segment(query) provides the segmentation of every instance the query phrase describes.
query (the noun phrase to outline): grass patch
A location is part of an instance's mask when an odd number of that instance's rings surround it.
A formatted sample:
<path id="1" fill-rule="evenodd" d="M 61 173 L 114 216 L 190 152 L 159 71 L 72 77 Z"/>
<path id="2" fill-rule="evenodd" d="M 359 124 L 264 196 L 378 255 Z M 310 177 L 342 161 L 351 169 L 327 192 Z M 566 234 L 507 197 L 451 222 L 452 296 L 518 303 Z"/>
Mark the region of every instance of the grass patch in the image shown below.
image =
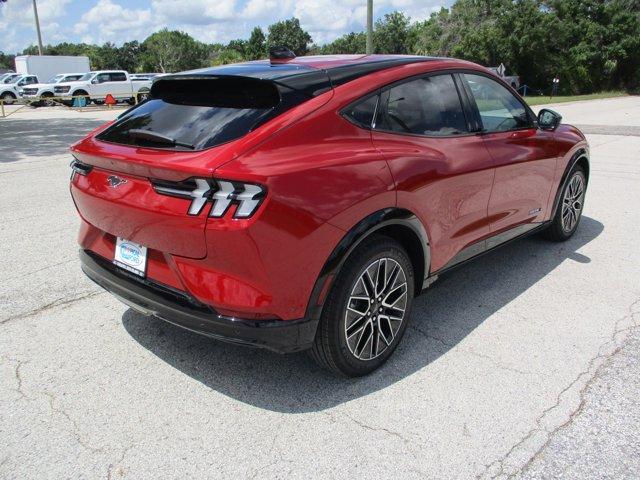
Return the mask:
<path id="1" fill-rule="evenodd" d="M 558 96 L 551 98 L 548 96 L 531 96 L 523 97 L 530 106 L 546 104 L 564 103 L 569 102 L 600 99 L 628 96 L 627 92 L 617 91 L 610 91 L 584 95 L 566 96 Z"/>

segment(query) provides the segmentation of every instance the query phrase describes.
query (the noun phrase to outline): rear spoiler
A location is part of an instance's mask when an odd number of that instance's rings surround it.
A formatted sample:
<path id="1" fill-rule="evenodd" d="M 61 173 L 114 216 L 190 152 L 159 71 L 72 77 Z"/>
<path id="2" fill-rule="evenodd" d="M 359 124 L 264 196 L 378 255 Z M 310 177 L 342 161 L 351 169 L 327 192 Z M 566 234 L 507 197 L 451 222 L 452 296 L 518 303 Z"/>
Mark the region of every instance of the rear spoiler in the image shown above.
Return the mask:
<path id="1" fill-rule="evenodd" d="M 282 93 L 283 89 L 293 90 L 310 98 L 321 94 L 332 89 L 331 81 L 325 70 L 309 69 L 303 73 L 295 73 L 274 78 L 263 78 L 239 75 L 213 75 L 204 73 L 178 74 L 163 76 L 154 81 L 151 88 L 151 96 L 157 98 L 165 98 L 163 93 L 171 90 L 175 82 L 180 82 L 185 86 L 197 86 L 201 82 L 207 82 L 234 85 L 240 88 L 244 87 L 260 89 L 267 89 L 274 86 Z"/>

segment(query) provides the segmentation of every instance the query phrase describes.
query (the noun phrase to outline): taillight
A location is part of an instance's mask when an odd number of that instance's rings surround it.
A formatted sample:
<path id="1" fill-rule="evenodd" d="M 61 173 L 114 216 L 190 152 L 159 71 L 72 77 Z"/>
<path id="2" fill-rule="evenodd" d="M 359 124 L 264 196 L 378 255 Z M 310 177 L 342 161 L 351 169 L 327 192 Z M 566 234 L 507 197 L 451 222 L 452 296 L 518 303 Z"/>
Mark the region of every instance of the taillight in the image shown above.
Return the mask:
<path id="1" fill-rule="evenodd" d="M 258 208 L 265 196 L 266 190 L 260 185 L 242 182 L 226 180 L 193 178 L 182 182 L 173 182 L 161 180 L 151 180 L 154 189 L 158 194 L 173 196 L 192 200 L 186 214 L 193 215 L 199 215 L 207 203 L 211 203 L 211 208 L 208 215 L 215 218 L 223 217 L 231 205 L 237 205 L 233 218 L 249 218 Z"/>
<path id="2" fill-rule="evenodd" d="M 74 158 L 75 159 L 71 161 L 70 165 L 72 172 L 72 180 L 74 175 L 75 174 L 86 175 L 91 171 L 93 167 L 91 165 L 85 164 Z"/>

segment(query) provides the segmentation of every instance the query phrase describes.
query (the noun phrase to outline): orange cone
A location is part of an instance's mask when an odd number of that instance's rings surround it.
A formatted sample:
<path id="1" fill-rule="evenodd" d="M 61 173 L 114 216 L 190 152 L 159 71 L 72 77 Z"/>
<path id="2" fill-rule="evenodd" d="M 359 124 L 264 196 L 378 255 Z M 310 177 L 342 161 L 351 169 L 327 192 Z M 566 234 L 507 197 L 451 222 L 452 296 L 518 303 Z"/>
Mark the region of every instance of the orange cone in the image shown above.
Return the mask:
<path id="1" fill-rule="evenodd" d="M 117 102 L 113 96 L 111 95 L 113 94 L 107 94 L 104 103 L 110 107 L 117 104 Z"/>

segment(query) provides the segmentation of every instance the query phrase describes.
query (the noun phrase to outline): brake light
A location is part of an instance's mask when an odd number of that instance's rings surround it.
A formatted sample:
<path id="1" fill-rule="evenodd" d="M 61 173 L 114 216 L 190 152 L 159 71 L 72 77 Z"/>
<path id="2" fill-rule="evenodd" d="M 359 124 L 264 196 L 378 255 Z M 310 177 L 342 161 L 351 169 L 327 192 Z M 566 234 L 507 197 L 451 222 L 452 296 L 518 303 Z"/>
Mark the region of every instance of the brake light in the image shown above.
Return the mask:
<path id="1" fill-rule="evenodd" d="M 224 216 L 232 204 L 238 205 L 233 218 L 249 218 L 255 213 L 265 196 L 266 191 L 264 187 L 256 184 L 227 180 L 195 178 L 180 182 L 172 182 L 161 180 L 151 180 L 154 189 L 158 194 L 173 196 L 192 200 L 186 214 L 199 216 L 206 204 L 211 203 L 211 207 L 208 216 L 216 218 L 220 218 Z"/>

